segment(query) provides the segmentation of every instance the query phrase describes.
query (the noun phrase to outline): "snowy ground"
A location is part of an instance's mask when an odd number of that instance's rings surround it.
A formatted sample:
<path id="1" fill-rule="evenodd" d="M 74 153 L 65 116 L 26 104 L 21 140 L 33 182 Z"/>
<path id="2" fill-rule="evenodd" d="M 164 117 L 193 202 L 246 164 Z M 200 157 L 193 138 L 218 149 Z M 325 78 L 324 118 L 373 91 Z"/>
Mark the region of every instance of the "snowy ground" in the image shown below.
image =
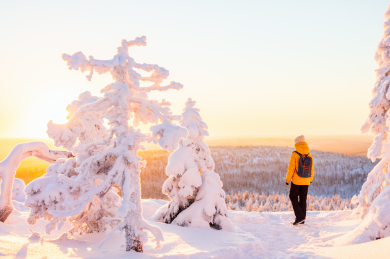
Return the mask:
<path id="1" fill-rule="evenodd" d="M 292 212 L 265 213 L 229 211 L 229 215 L 237 229 L 236 233 L 206 229 L 186 228 L 149 221 L 149 223 L 159 226 L 163 231 L 165 240 L 162 244 L 162 248 L 155 249 L 155 244 L 151 235 L 144 246 L 144 253 L 125 252 L 123 233 L 115 233 L 99 250 L 97 246 L 104 237 L 104 233 L 91 234 L 71 237 L 61 236 L 61 231 L 55 231 L 49 236 L 43 236 L 45 223 L 42 219 L 34 226 L 29 226 L 25 221 L 28 211 L 20 204 L 14 204 L 19 207 L 4 223 L 0 223 L 0 257 L 5 258 L 118 258 L 239 258 L 389 258 L 390 250 L 390 237 L 362 244 L 346 246 L 337 246 L 343 242 L 343 234 L 353 229 L 361 221 L 349 218 L 351 211 L 316 212 L 308 212 L 307 224 L 298 226 L 291 226 L 294 217 Z M 143 200 L 143 217 L 147 219 L 166 201 L 156 200 Z M 66 225 L 62 228 L 67 231 L 70 227 Z M 29 229 L 39 234 L 32 234 Z"/>

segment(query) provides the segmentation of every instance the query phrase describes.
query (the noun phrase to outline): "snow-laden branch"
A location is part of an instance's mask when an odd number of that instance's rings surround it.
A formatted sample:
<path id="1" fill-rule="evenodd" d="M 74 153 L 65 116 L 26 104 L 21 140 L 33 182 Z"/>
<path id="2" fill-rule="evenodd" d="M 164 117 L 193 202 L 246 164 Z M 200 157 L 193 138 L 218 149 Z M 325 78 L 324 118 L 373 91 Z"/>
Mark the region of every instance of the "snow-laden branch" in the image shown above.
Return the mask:
<path id="1" fill-rule="evenodd" d="M 185 138 L 188 136 L 188 132 L 185 128 L 175 125 L 174 125 L 168 120 L 164 120 L 162 124 L 156 125 L 151 127 L 150 129 L 153 133 L 153 137 L 158 139 L 159 146 L 164 149 L 169 150 L 174 150 L 181 139 Z"/>
<path id="2" fill-rule="evenodd" d="M 47 135 L 53 139 L 56 146 L 62 146 L 68 150 L 72 150 L 78 138 L 83 145 L 86 141 L 80 138 L 81 135 L 85 136 L 88 133 L 87 141 L 94 140 L 101 140 L 108 135 L 105 131 L 105 129 L 101 122 L 102 120 L 101 116 L 96 120 L 91 121 L 91 118 L 94 113 L 103 114 L 114 105 L 120 103 L 123 98 L 129 93 L 127 85 L 120 83 L 112 83 L 101 90 L 106 94 L 101 98 L 87 103 L 81 106 L 76 110 L 65 124 L 56 124 L 51 121 L 48 124 Z M 86 132 L 84 126 L 90 125 L 92 129 Z"/>
<path id="3" fill-rule="evenodd" d="M 103 183 L 98 186 L 93 187 L 87 192 L 81 196 L 80 196 L 78 200 L 73 201 L 69 201 L 63 204 L 65 206 L 74 208 L 72 210 L 64 211 L 57 211 L 53 210 L 48 212 L 55 217 L 67 218 L 74 215 L 79 214 L 86 209 L 87 205 L 92 202 L 95 196 L 101 197 L 105 195 L 109 191 L 111 187 L 117 183 L 119 178 L 123 172 L 124 168 L 121 168 L 120 164 L 121 158 L 118 158 L 112 168 L 109 172 Z M 62 180 L 69 184 L 79 187 L 81 183 L 76 180 L 71 179 L 63 175 L 57 176 Z"/>
<path id="4" fill-rule="evenodd" d="M 140 36 L 142 37 L 137 37 L 133 40 L 128 41 L 126 40 L 122 40 L 122 47 L 127 48 L 133 46 L 145 46 L 147 45 L 146 40 L 146 36 Z"/>
<path id="5" fill-rule="evenodd" d="M 172 224 L 182 226 L 202 228 L 210 228 L 210 224 L 216 226 L 217 229 L 222 229 L 226 231 L 235 232 L 235 228 L 232 222 L 228 218 L 228 212 L 225 201 L 225 193 L 222 188 L 222 183 L 219 176 L 214 171 L 208 170 L 202 174 L 202 183 L 196 196 L 196 201 L 183 211 L 173 220 Z"/>
<path id="6" fill-rule="evenodd" d="M 63 60 L 67 62 L 68 70 L 81 70 L 81 72 L 90 71 L 90 74 L 86 76 L 89 81 L 91 80 L 93 74 L 95 70 L 99 74 L 103 74 L 108 72 L 112 72 L 116 66 L 125 66 L 128 61 L 135 63 L 133 59 L 127 55 L 128 51 L 127 48 L 133 46 L 146 46 L 146 37 L 142 36 L 130 41 L 122 40 L 122 46 L 118 48 L 118 54 L 113 57 L 113 59 L 107 60 L 96 60 L 92 55 L 87 59 L 85 55 L 81 52 L 78 52 L 72 55 L 64 54 L 62 56 Z"/>
<path id="7" fill-rule="evenodd" d="M 140 87 L 140 91 L 146 92 L 150 92 L 155 90 L 162 91 L 166 91 L 172 89 L 174 89 L 179 90 L 183 88 L 183 85 L 179 83 L 175 82 L 172 81 L 169 85 L 163 86 L 156 85 L 158 86 L 156 86 L 154 85 L 146 87 Z"/>
<path id="8" fill-rule="evenodd" d="M 363 185 L 360 192 L 358 197 L 359 205 L 355 211 L 355 214 L 360 214 L 360 217 L 363 218 L 366 216 L 370 207 L 382 190 L 383 188 L 387 186 L 387 183 L 390 183 L 390 173 L 388 169 L 388 164 L 390 161 L 390 150 L 385 152 L 381 160 L 373 169 L 367 176 L 367 180 Z M 386 149 L 390 149 L 390 144 L 387 144 Z"/>
<path id="9" fill-rule="evenodd" d="M 1 187 L 0 206 L 0 222 L 4 222 L 13 210 L 12 201 L 11 203 L 13 185 L 15 174 L 18 167 L 23 160 L 31 156 L 34 156 L 51 164 L 55 163 L 57 159 L 62 158 L 69 158 L 73 157 L 72 153 L 64 151 L 59 151 L 51 150 L 45 143 L 41 142 L 32 142 L 26 143 L 19 144 L 13 148 L 11 152 L 4 160 L 0 162 L 0 176 L 2 179 Z"/>
<path id="10" fill-rule="evenodd" d="M 156 248 L 160 248 L 161 246 L 161 241 L 165 241 L 162 233 L 161 229 L 155 226 L 151 225 L 144 220 L 142 220 L 141 223 L 141 228 L 149 230 L 151 232 L 155 239 L 152 241 L 156 241 Z"/>

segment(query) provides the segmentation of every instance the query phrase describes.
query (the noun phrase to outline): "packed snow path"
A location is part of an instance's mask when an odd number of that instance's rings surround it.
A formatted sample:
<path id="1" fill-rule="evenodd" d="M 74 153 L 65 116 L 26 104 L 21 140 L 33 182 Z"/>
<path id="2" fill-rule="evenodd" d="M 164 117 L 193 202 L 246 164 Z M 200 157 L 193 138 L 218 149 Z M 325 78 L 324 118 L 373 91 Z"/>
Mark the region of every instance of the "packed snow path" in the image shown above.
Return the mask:
<path id="1" fill-rule="evenodd" d="M 390 253 L 390 238 L 383 239 L 358 245 L 342 246 L 337 245 L 343 241 L 343 234 L 353 229 L 361 220 L 349 219 L 351 211 L 322 212 L 308 212 L 307 224 L 292 227 L 294 216 L 292 212 L 286 212 L 266 213 L 229 211 L 229 216 L 237 228 L 237 233 L 207 229 L 186 228 L 149 221 L 149 223 L 157 225 L 162 229 L 165 239 L 161 248 L 155 249 L 151 234 L 144 246 L 144 253 L 125 252 L 123 248 L 125 243 L 123 235 L 116 232 L 99 250 L 97 246 L 104 237 L 104 233 L 89 234 L 78 236 L 69 236 L 58 231 L 54 231 L 50 236 L 43 236 L 45 223 L 42 219 L 34 226 L 29 226 L 25 221 L 29 210 L 20 203 L 14 202 L 15 210 L 5 223 L 0 223 L 0 257 L 5 258 L 66 258 L 165 258 L 387 258 Z M 143 216 L 147 220 L 160 207 L 167 202 L 159 200 L 142 200 Z M 71 226 L 67 225 L 62 228 L 67 231 Z"/>

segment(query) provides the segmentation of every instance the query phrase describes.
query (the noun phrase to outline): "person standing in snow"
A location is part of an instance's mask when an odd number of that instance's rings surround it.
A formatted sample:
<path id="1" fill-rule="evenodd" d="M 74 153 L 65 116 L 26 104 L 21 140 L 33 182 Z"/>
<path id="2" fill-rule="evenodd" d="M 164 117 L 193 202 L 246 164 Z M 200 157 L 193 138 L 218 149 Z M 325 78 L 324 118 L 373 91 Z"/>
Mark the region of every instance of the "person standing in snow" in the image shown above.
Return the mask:
<path id="1" fill-rule="evenodd" d="M 295 151 L 291 155 L 288 170 L 286 177 L 286 184 L 288 185 L 291 179 L 291 183 L 289 196 L 292 203 L 293 208 L 296 218 L 292 225 L 304 224 L 306 216 L 306 205 L 308 189 L 309 185 L 312 183 L 314 175 L 314 162 L 312 157 L 309 151 L 308 145 L 305 141 L 305 137 L 301 135 L 294 140 L 295 144 Z"/>

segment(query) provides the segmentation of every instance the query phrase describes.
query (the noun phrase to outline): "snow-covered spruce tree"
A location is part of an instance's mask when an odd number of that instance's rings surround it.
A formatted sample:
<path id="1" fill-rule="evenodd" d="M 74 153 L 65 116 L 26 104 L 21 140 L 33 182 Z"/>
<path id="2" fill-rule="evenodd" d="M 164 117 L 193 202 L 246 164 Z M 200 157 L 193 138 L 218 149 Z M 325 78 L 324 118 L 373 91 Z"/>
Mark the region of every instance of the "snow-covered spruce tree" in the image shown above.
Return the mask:
<path id="1" fill-rule="evenodd" d="M 367 176 L 367 180 L 363 185 L 358 198 L 359 205 L 355 211 L 355 214 L 360 216 L 364 221 L 354 231 L 355 235 L 353 243 L 358 243 L 383 237 L 390 236 L 390 173 L 389 169 L 390 155 L 390 137 L 389 133 L 390 119 L 390 88 L 389 90 L 390 82 L 390 5 L 385 14 L 386 21 L 383 26 L 385 30 L 376 50 L 375 59 L 379 67 L 376 71 L 376 80 L 373 91 L 373 97 L 369 104 L 370 112 L 367 120 L 362 129 L 362 133 L 366 133 L 370 130 L 374 135 L 374 140 L 368 151 L 368 156 L 373 162 L 380 157 L 382 159 Z"/>
<path id="2" fill-rule="evenodd" d="M 168 195 L 170 199 L 169 203 L 158 210 L 153 216 L 155 220 L 168 223 L 184 226 L 207 228 L 211 226 L 218 229 L 222 229 L 230 231 L 235 231 L 234 227 L 227 215 L 227 209 L 225 201 L 225 193 L 222 188 L 223 185 L 218 174 L 213 171 L 215 166 L 214 162 L 210 154 L 209 148 L 203 141 L 204 137 L 208 136 L 207 125 L 202 119 L 199 113 L 199 109 L 194 108 L 196 102 L 189 99 L 185 105 L 181 126 L 187 128 L 189 133 L 187 139 L 181 140 L 179 147 L 169 157 L 166 173 L 169 177 L 165 182 L 162 189 L 164 194 Z"/>
<path id="3" fill-rule="evenodd" d="M 0 222 L 4 222 L 12 212 L 14 208 L 12 204 L 12 197 L 20 193 L 13 193 L 14 189 L 14 182 L 18 183 L 24 187 L 24 183 L 20 183 L 14 179 L 16 171 L 20 164 L 23 160 L 29 157 L 34 156 L 40 159 L 48 162 L 52 164 L 60 158 L 68 158 L 73 157 L 72 153 L 64 151 L 55 151 L 50 149 L 45 143 L 41 142 L 31 142 L 29 143 L 22 143 L 15 146 L 8 156 L 0 162 L 0 178 L 2 178 L 1 184 L 0 205 Z M 13 197 L 21 199 L 25 197 Z"/>
<path id="4" fill-rule="evenodd" d="M 141 209 L 140 168 L 146 165 L 137 154 L 137 150 L 145 150 L 142 141 L 157 141 L 163 149 L 175 149 L 181 138 L 185 138 L 188 132 L 185 128 L 172 124 L 172 120 L 180 120 L 182 116 L 173 116 L 169 107 L 170 103 L 164 100 L 160 102 L 148 99 L 148 93 L 155 90 L 160 91 L 183 88 L 181 84 L 174 82 L 164 86 L 159 85 L 169 76 L 169 71 L 157 65 L 149 64 L 139 64 L 129 56 L 128 48 L 135 45 L 146 46 L 146 37 L 142 36 L 130 41 L 123 40 L 121 46 L 117 48 L 117 54 L 110 60 L 96 60 L 91 55 L 88 59 L 81 51 L 71 55 L 64 54 L 63 58 L 71 70 L 89 71 L 88 80 L 91 80 L 94 70 L 100 74 L 109 72 L 115 81 L 101 89 L 102 97 L 91 96 L 89 92 L 82 93 L 77 101 L 73 101 L 67 108 L 69 112 L 67 123 L 59 125 L 49 121 L 47 133 L 54 141 L 56 146 L 62 146 L 77 156 L 73 159 L 59 160 L 49 168 L 47 174 L 29 184 L 26 189 L 28 197 L 26 204 L 32 209 L 28 222 L 34 224 L 38 218 L 52 219 L 46 231 L 61 226 L 62 222 L 68 219 L 73 226 L 72 232 L 84 233 L 105 231 L 108 226 L 114 227 L 111 233 L 118 229 L 125 231 L 126 249 L 142 252 L 143 248 L 142 242 L 146 239 L 144 229 L 149 229 L 156 238 L 157 243 L 163 239 L 161 231 L 157 228 L 148 224 L 142 218 Z M 152 124 L 151 130 L 153 134 L 143 134 L 138 128 L 139 122 Z M 122 189 L 123 199 L 116 195 L 114 184 Z M 144 77 L 139 74 L 136 69 L 151 72 L 150 76 Z M 141 86 L 139 81 L 152 82 L 150 86 Z"/>

